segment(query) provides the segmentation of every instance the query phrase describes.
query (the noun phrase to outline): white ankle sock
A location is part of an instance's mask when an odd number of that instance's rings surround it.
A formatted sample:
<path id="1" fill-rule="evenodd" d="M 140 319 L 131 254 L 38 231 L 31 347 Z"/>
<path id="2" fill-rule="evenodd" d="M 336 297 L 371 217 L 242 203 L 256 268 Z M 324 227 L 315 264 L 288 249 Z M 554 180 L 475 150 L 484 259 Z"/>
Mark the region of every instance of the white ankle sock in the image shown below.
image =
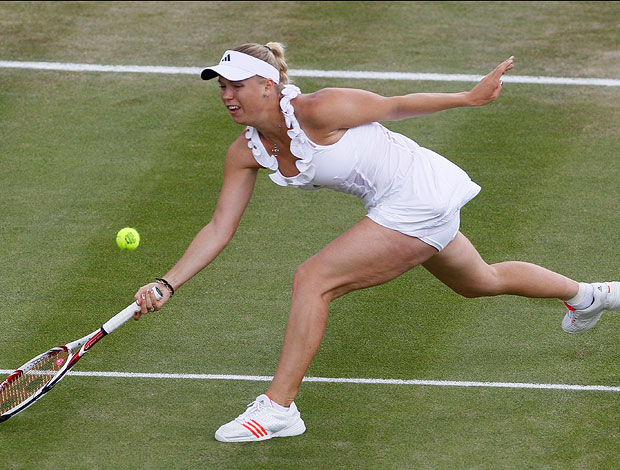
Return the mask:
<path id="1" fill-rule="evenodd" d="M 567 300 L 566 303 L 576 310 L 584 309 L 588 307 L 592 304 L 594 300 L 593 291 L 593 285 L 584 283 L 579 283 L 579 289 L 577 295 L 571 299 Z"/>
<path id="2" fill-rule="evenodd" d="M 289 410 L 291 408 L 289 407 L 285 407 L 277 403 L 270 399 L 270 402 L 273 408 L 278 411 L 285 412 Z"/>

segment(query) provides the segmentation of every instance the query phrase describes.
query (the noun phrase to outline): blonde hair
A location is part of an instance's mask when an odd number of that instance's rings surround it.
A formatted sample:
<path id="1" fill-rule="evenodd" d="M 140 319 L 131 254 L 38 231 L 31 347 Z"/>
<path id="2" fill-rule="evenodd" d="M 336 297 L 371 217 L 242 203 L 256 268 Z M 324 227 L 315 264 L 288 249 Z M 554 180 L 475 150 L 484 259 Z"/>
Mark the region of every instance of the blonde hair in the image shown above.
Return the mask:
<path id="1" fill-rule="evenodd" d="M 278 42 L 270 42 L 265 45 L 250 43 L 242 45 L 232 50 L 239 52 L 255 57 L 268 63 L 278 70 L 280 75 L 280 83 L 276 86 L 279 92 L 287 84 L 291 83 L 287 74 L 288 70 L 288 67 L 285 60 L 285 46 Z"/>

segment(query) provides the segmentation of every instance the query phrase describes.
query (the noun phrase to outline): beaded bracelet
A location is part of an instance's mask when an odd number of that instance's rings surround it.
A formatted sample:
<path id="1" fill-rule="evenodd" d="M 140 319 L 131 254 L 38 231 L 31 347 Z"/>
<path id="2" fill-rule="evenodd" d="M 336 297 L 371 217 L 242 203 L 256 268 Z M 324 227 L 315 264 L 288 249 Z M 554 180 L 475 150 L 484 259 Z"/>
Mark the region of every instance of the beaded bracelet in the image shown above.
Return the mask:
<path id="1" fill-rule="evenodd" d="M 170 291 L 172 297 L 173 294 L 174 296 L 175 291 L 171 284 L 169 282 L 162 278 L 156 278 L 156 281 L 162 284 Z"/>

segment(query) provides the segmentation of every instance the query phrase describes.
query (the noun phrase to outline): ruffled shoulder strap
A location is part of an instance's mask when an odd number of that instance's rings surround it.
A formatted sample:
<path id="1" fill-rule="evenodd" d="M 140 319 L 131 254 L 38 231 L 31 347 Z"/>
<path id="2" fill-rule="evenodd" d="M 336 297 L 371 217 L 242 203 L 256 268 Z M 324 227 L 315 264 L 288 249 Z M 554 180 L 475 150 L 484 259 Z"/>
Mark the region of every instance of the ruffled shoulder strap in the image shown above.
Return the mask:
<path id="1" fill-rule="evenodd" d="M 252 126 L 247 126 L 245 136 L 248 140 L 248 147 L 251 149 L 252 153 L 258 164 L 273 171 L 278 170 L 278 163 L 276 159 L 273 155 L 269 155 L 266 151 L 261 150 L 263 147 L 258 131 Z"/>
<path id="2" fill-rule="evenodd" d="M 290 85 L 285 85 L 282 91 L 282 97 L 280 101 L 280 106 L 284 116 L 286 125 L 288 129 L 296 128 L 300 128 L 294 113 L 294 109 L 290 102 L 299 95 L 301 94 L 301 90 L 297 86 L 289 84 Z"/>
<path id="3" fill-rule="evenodd" d="M 294 108 L 290 102 L 302 92 L 297 86 L 288 84 L 282 90 L 282 97 L 280 101 L 280 106 L 285 119 L 285 123 L 288 129 L 287 133 L 291 140 L 290 150 L 293 155 L 298 158 L 296 166 L 300 172 L 298 175 L 292 178 L 283 177 L 287 184 L 294 186 L 302 186 L 310 182 L 314 178 L 315 172 L 315 167 L 312 162 L 313 158 L 313 149 L 305 133 L 301 128 L 294 112 Z"/>

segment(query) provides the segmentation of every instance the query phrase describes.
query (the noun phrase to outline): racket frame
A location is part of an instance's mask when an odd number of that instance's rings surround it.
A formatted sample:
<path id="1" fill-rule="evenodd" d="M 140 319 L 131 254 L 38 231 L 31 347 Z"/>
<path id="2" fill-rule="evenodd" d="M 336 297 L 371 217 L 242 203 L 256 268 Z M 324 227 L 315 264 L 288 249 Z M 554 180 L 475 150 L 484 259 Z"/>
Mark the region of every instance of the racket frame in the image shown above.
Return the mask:
<path id="1" fill-rule="evenodd" d="M 134 314 L 140 310 L 140 306 L 135 302 L 130 305 L 114 316 L 100 328 L 81 338 L 65 345 L 52 348 L 45 352 L 33 358 L 16 370 L 0 383 L 0 389 L 6 386 L 17 379 L 24 374 L 24 370 L 28 371 L 28 366 L 42 357 L 55 351 L 64 350 L 68 351 L 68 357 L 63 366 L 55 373 L 47 383 L 31 396 L 14 407 L 0 415 L 0 423 L 21 412 L 36 402 L 52 389 L 91 347 L 104 337 L 128 321 Z M 153 292 L 157 299 L 164 297 L 158 287 L 154 287 Z M 80 348 L 75 352 L 73 351 L 77 348 Z"/>

